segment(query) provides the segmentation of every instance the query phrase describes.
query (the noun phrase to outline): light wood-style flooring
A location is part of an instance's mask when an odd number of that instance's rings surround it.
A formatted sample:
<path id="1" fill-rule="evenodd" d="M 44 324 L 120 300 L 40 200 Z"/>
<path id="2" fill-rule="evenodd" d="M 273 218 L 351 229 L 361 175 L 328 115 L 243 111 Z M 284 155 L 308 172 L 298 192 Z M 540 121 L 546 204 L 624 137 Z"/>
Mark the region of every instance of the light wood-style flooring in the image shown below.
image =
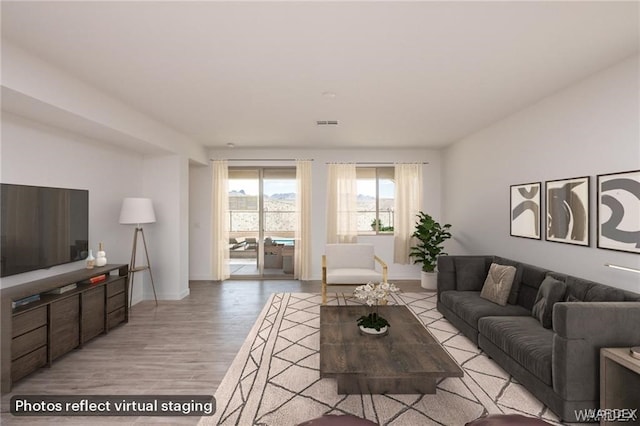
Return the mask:
<path id="1" fill-rule="evenodd" d="M 189 296 L 179 301 L 160 301 L 157 307 L 153 301 L 145 301 L 132 306 L 129 322 L 89 342 L 85 346 L 62 357 L 49 368 L 43 368 L 17 383 L 11 393 L 2 395 L 1 424 L 39 425 L 44 424 L 103 424 L 138 425 L 175 424 L 196 425 L 200 417 L 18 417 L 10 414 L 10 398 L 17 395 L 213 395 L 271 293 L 290 292 L 320 292 L 320 282 L 313 282 L 264 280 L 260 281 L 191 281 Z M 405 292 L 423 291 L 418 282 L 395 282 Z M 331 287 L 330 291 L 352 291 L 354 287 Z"/>

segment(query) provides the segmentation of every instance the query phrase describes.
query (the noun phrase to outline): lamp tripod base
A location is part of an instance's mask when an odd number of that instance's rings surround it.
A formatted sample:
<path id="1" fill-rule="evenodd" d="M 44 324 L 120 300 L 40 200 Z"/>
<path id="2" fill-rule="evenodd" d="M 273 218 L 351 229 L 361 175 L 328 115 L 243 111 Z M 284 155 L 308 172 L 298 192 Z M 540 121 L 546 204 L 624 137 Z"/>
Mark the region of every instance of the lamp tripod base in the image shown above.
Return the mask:
<path id="1" fill-rule="evenodd" d="M 150 278 L 156 306 L 158 305 L 158 303 L 149 257 L 144 232 L 142 227 L 136 227 L 134 231 L 132 252 L 129 270 L 130 299 L 129 304 L 131 308 L 133 293 L 134 274 L 141 271 L 148 270 Z M 141 234 L 146 260 L 146 265 L 136 266 L 137 242 L 139 233 Z"/>

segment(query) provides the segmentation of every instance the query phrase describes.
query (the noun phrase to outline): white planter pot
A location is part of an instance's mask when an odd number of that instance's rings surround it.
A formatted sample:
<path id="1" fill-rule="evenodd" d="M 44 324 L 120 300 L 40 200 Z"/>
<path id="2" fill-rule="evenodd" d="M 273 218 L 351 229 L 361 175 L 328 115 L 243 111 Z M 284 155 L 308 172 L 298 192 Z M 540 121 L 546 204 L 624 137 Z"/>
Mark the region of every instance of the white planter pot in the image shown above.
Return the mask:
<path id="1" fill-rule="evenodd" d="M 379 331 L 374 328 L 370 328 L 361 326 L 359 326 L 360 331 L 362 334 L 376 336 L 381 336 L 386 335 L 388 331 L 388 327 L 386 326 L 382 327 Z"/>
<path id="2" fill-rule="evenodd" d="M 437 272 L 429 272 L 421 271 L 421 287 L 427 290 L 432 291 L 437 291 Z"/>

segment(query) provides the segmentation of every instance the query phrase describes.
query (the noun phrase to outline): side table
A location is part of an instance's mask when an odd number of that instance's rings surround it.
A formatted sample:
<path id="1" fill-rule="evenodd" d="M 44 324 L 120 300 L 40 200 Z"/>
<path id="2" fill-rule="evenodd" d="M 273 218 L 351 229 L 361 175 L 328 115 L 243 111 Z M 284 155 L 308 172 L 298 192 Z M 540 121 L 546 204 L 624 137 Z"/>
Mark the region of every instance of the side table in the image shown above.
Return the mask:
<path id="1" fill-rule="evenodd" d="M 632 356 L 628 347 L 624 348 L 602 348 L 600 352 L 600 409 L 611 414 L 610 418 L 601 418 L 600 425 L 617 425 L 621 424 L 613 417 L 618 416 L 635 415 L 636 421 L 640 421 L 640 359 Z M 637 424 L 632 421 L 631 424 Z M 617 412 L 613 410 L 621 410 Z"/>

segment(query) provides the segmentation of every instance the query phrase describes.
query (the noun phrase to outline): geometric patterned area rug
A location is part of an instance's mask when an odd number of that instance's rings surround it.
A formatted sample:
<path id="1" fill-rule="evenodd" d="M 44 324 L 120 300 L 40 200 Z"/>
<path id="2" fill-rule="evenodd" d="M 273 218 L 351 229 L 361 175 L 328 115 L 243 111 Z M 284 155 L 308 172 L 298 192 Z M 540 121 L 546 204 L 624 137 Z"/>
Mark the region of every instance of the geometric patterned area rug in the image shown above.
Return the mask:
<path id="1" fill-rule="evenodd" d="M 392 294 L 388 304 L 405 304 L 421 321 L 464 370 L 463 378 L 447 378 L 440 381 L 435 394 L 421 395 L 338 395 L 336 379 L 319 379 L 319 310 L 322 295 L 311 293 L 279 293 L 271 296 L 215 394 L 217 408 L 214 416 L 201 418 L 199 425 L 253 425 L 276 426 L 295 425 L 326 414 L 349 414 L 368 419 L 381 425 L 461 425 L 487 414 L 521 414 L 542 419 L 552 424 L 562 424 L 555 415 L 455 328 L 436 310 L 436 293 L 402 293 Z M 334 293 L 329 295 L 328 305 L 361 304 L 349 294 Z"/>

